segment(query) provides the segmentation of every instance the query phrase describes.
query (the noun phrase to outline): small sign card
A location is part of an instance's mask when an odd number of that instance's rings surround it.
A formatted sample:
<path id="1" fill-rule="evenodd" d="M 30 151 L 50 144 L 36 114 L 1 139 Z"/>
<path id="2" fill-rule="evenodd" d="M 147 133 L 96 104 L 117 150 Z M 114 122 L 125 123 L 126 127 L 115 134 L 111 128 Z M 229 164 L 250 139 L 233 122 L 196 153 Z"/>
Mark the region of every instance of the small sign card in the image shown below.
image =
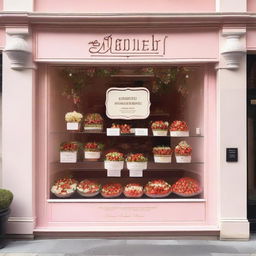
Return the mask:
<path id="1" fill-rule="evenodd" d="M 107 136 L 120 136 L 120 128 L 107 128 Z"/>
<path id="2" fill-rule="evenodd" d="M 69 152 L 64 151 L 60 152 L 60 162 L 63 163 L 76 163 L 77 161 L 77 152 Z"/>
<path id="3" fill-rule="evenodd" d="M 67 130 L 79 130 L 79 123 L 77 122 L 67 122 Z"/>
<path id="4" fill-rule="evenodd" d="M 135 128 L 135 136 L 148 136 L 148 128 Z"/>
<path id="5" fill-rule="evenodd" d="M 109 170 L 108 168 L 107 172 L 107 176 L 110 177 L 121 177 L 121 170 Z"/>
<path id="6" fill-rule="evenodd" d="M 143 177 L 143 170 L 129 170 L 129 177 Z"/>

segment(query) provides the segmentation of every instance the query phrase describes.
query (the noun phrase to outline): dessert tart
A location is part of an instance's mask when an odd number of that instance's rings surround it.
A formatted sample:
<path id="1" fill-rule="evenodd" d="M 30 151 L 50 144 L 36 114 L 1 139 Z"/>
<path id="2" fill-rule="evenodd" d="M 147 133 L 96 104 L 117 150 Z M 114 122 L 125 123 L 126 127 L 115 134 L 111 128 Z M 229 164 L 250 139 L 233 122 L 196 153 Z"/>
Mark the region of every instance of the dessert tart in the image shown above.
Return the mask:
<path id="1" fill-rule="evenodd" d="M 166 197 L 170 195 L 172 191 L 171 189 L 171 185 L 169 184 L 165 181 L 161 179 L 157 179 L 155 180 L 149 181 L 144 188 L 144 192 L 148 197 L 155 198 L 162 198 Z"/>
<path id="2" fill-rule="evenodd" d="M 123 188 L 121 184 L 119 183 L 109 183 L 111 184 L 106 184 L 102 186 L 101 193 L 101 195 L 105 198 L 114 198 L 118 197 L 122 194 L 123 190 Z"/>
<path id="3" fill-rule="evenodd" d="M 184 197 L 190 197 L 198 195 L 203 192 L 199 182 L 195 179 L 188 177 L 182 177 L 184 178 L 180 178 L 177 182 L 172 185 L 172 191 L 177 195 Z"/>
<path id="4" fill-rule="evenodd" d="M 142 197 L 143 193 L 144 193 L 143 190 L 143 186 L 137 183 L 131 183 L 127 184 L 124 188 L 124 192 L 123 192 L 125 196 L 125 197 L 130 198 L 138 198 Z"/>
<path id="5" fill-rule="evenodd" d="M 86 197 L 93 197 L 99 194 L 100 193 L 101 185 L 98 183 L 92 180 L 85 179 L 80 182 L 77 187 L 77 191 L 81 196 Z"/>
<path id="6" fill-rule="evenodd" d="M 60 178 L 62 179 L 58 179 L 53 186 L 52 185 L 51 191 L 54 195 L 60 198 L 67 198 L 72 196 L 75 192 L 77 187 L 77 183 L 78 183 L 75 179 L 71 178 Z"/>

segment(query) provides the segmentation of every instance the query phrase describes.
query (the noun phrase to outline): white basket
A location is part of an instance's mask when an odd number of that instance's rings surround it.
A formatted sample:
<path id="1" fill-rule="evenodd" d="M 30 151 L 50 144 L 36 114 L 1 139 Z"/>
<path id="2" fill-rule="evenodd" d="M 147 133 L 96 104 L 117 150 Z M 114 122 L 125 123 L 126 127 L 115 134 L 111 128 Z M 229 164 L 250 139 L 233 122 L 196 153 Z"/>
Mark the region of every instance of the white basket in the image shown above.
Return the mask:
<path id="1" fill-rule="evenodd" d="M 60 154 L 60 162 L 63 163 L 76 163 L 77 161 L 77 152 L 71 152 L 61 151 Z"/>
<path id="2" fill-rule="evenodd" d="M 152 130 L 154 136 L 167 136 L 168 130 Z"/>
<path id="3" fill-rule="evenodd" d="M 101 153 L 100 151 L 96 152 L 88 151 L 84 151 L 84 159 L 92 160 L 96 160 L 100 158 L 101 157 Z"/>
<path id="4" fill-rule="evenodd" d="M 143 170 L 147 169 L 147 162 L 127 162 L 127 169 L 132 170 Z"/>
<path id="5" fill-rule="evenodd" d="M 170 155 L 154 155 L 154 162 L 157 163 L 171 163 L 172 159 L 172 156 Z"/>
<path id="6" fill-rule="evenodd" d="M 97 126 L 84 126 L 84 130 L 87 131 L 95 130 L 96 131 L 102 131 L 103 129 L 103 125 L 99 125 Z"/>
<path id="7" fill-rule="evenodd" d="M 104 168 L 108 170 L 122 170 L 124 167 L 124 161 L 104 161 Z"/>
<path id="8" fill-rule="evenodd" d="M 189 131 L 170 131 L 170 136 L 173 137 L 188 137 L 189 135 Z"/>
<path id="9" fill-rule="evenodd" d="M 191 156 L 183 156 L 178 155 L 174 156 L 176 157 L 176 162 L 179 163 L 190 163 L 191 161 Z"/>
<path id="10" fill-rule="evenodd" d="M 66 124 L 67 130 L 79 130 L 80 128 L 80 123 L 78 122 L 67 122 Z"/>

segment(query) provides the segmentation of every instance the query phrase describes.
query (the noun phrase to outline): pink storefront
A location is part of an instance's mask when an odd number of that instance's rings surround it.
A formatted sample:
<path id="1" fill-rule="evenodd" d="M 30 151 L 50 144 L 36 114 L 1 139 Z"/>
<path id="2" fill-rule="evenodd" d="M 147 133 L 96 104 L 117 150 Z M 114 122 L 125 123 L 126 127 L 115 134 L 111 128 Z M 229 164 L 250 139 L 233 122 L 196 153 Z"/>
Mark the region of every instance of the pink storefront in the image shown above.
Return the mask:
<path id="1" fill-rule="evenodd" d="M 249 223 L 247 219 L 247 169 L 246 54 L 255 51 L 256 43 L 255 29 L 252 22 L 253 18 L 247 15 L 246 3 L 231 8 L 228 0 L 217 2 L 212 0 L 180 1 L 137 2 L 103 1 L 74 1 L 26 0 L 22 7 L 13 0 L 4 2 L 2 35 L 6 35 L 3 41 L 3 157 L 2 186 L 11 189 L 15 196 L 8 228 L 10 233 L 31 235 L 76 233 L 94 236 L 106 234 L 145 235 L 208 235 L 219 236 L 223 239 L 247 239 L 249 235 Z M 66 184 L 60 188 L 55 184 L 64 178 L 77 184 Z M 113 152 L 123 153 L 118 158 L 113 160 Z M 248 2 L 248 7 L 253 12 L 254 6 Z M 73 110 L 83 115 L 74 117 Z M 144 155 L 130 156 L 131 153 Z"/>

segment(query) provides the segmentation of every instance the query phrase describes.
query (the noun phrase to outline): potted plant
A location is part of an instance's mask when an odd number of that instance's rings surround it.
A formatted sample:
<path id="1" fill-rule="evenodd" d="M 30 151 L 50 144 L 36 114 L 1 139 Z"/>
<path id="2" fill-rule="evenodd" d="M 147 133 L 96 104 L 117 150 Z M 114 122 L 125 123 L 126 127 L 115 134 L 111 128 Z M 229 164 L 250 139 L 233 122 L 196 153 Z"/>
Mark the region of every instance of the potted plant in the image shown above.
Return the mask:
<path id="1" fill-rule="evenodd" d="M 4 247 L 5 245 L 5 240 L 6 228 L 8 219 L 10 212 L 10 205 L 13 199 L 13 195 L 11 191 L 3 189 L 0 189 L 0 249 Z"/>
<path id="2" fill-rule="evenodd" d="M 171 148 L 167 146 L 156 146 L 158 147 L 154 147 L 153 150 L 154 158 L 154 162 L 159 163 L 171 163 L 172 158 L 172 154 L 173 152 Z"/>
<path id="3" fill-rule="evenodd" d="M 63 163 L 76 163 L 77 161 L 78 156 L 78 152 L 79 146 L 77 142 L 63 142 L 60 147 L 60 162 Z"/>
<path id="4" fill-rule="evenodd" d="M 67 130 L 80 130 L 80 127 L 83 116 L 82 114 L 75 111 L 71 112 L 66 113 L 65 118 L 66 123 L 67 127 Z"/>
<path id="5" fill-rule="evenodd" d="M 131 170 L 129 171 L 135 170 L 137 171 L 142 170 L 140 171 L 147 169 L 147 163 L 148 159 L 141 153 L 135 153 L 137 154 L 132 154 L 128 155 L 126 159 L 127 165 L 127 169 Z"/>
<path id="6" fill-rule="evenodd" d="M 104 167 L 105 169 L 110 170 L 117 171 L 119 174 L 121 171 L 124 167 L 124 157 L 123 153 L 117 152 L 110 152 L 105 156 Z"/>
<path id="7" fill-rule="evenodd" d="M 103 144 L 94 142 L 86 142 L 84 146 L 84 159 L 87 160 L 97 160 L 101 157 L 101 153 L 104 146 Z"/>
<path id="8" fill-rule="evenodd" d="M 151 124 L 151 128 L 154 136 L 167 136 L 169 124 L 168 122 L 160 121 L 156 121 Z"/>
<path id="9" fill-rule="evenodd" d="M 173 122 L 172 123 L 170 127 L 170 136 L 173 137 L 188 137 L 189 135 L 189 130 L 188 126 L 185 121 L 179 121 L 177 120 Z"/>
<path id="10" fill-rule="evenodd" d="M 96 113 L 90 113 L 86 114 L 84 122 L 84 130 L 87 131 L 95 130 L 98 131 L 102 131 L 103 129 L 103 119 L 100 114 Z"/>
<path id="11" fill-rule="evenodd" d="M 192 151 L 192 147 L 185 141 L 181 141 L 175 148 L 175 152 L 176 162 L 179 163 L 190 163 L 191 161 Z"/>

